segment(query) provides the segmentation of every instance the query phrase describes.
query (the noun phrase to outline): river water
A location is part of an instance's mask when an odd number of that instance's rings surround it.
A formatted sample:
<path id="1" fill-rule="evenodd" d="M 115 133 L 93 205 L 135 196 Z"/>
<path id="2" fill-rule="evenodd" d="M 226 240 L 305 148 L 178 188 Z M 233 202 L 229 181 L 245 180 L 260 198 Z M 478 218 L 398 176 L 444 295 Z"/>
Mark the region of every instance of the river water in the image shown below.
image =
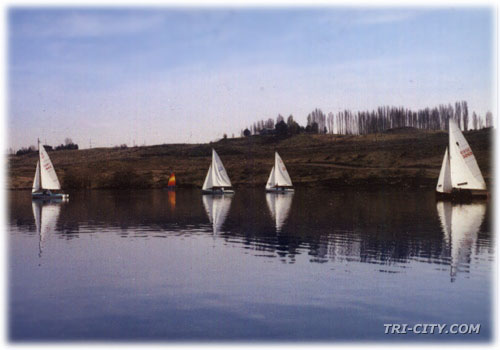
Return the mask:
<path id="1" fill-rule="evenodd" d="M 237 190 L 233 196 L 202 196 L 199 190 L 181 190 L 174 193 L 163 190 L 74 192 L 67 203 L 32 202 L 29 192 L 10 192 L 8 202 L 8 330 L 11 341 L 107 340 L 116 341 L 404 341 L 489 341 L 492 337 L 494 245 L 491 228 L 490 203 L 484 201 L 458 205 L 435 201 L 433 192 L 408 192 L 388 191 L 370 192 L 299 189 L 292 195 L 267 195 L 261 190 Z M 426 324 L 481 324 L 480 334 L 385 334 L 384 324 Z"/>

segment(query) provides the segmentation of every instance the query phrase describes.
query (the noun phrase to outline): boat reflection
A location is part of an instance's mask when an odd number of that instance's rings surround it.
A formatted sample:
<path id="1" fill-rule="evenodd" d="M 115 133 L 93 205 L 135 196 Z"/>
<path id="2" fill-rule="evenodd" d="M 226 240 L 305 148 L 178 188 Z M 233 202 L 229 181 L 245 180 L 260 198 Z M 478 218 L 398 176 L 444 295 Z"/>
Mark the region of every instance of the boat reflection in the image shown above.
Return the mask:
<path id="1" fill-rule="evenodd" d="M 233 194 L 225 194 L 221 195 L 205 195 L 202 197 L 204 206 L 210 221 L 213 227 L 213 235 L 218 234 L 227 217 L 231 204 L 233 198 Z"/>
<path id="2" fill-rule="evenodd" d="M 299 189 L 292 193 L 267 193 L 263 191 L 242 189 L 233 195 L 204 195 L 200 201 L 199 189 L 185 189 L 175 191 L 175 210 L 173 203 L 173 194 L 163 190 L 141 191 L 89 191 L 72 193 L 73 200 L 65 204 L 57 220 L 49 217 L 58 215 L 57 203 L 32 202 L 30 196 L 15 192 L 9 195 L 9 222 L 14 231 L 34 233 L 33 216 L 37 219 L 37 236 L 45 243 L 48 232 L 58 231 L 48 239 L 77 239 L 94 232 L 103 233 L 103 238 L 115 234 L 124 239 L 135 237 L 153 239 L 201 232 L 218 237 L 249 252 L 278 256 L 286 259 L 307 258 L 312 262 L 328 262 L 355 261 L 385 266 L 379 270 L 394 271 L 414 260 L 432 261 L 448 265 L 453 255 L 453 276 L 463 267 L 459 267 L 466 242 L 458 237 L 466 235 L 472 224 L 473 248 L 468 248 L 475 254 L 487 254 L 494 249 L 489 228 L 490 217 L 488 203 L 453 206 L 448 202 L 440 202 L 437 209 L 432 190 L 418 195 L 395 192 L 328 192 L 310 189 L 304 190 Z M 442 226 L 436 216 L 436 209 L 441 217 Z M 49 224 L 53 229 L 45 229 Z"/>
<path id="3" fill-rule="evenodd" d="M 266 193 L 266 200 L 268 207 L 275 222 L 276 232 L 281 232 L 283 226 L 289 215 L 292 203 L 294 193 L 292 191 L 288 193 Z"/>
<path id="4" fill-rule="evenodd" d="M 444 236 L 444 243 L 450 250 L 450 271 L 451 281 L 454 282 L 456 278 L 457 272 L 463 272 L 468 271 L 471 261 L 472 251 L 476 244 L 478 232 L 485 216 L 486 210 L 486 204 L 481 202 L 464 204 L 453 204 L 450 202 L 437 202 L 437 210 L 439 215 Z"/>
<path id="5" fill-rule="evenodd" d="M 176 202 L 176 192 L 174 191 L 169 190 L 168 193 L 168 201 L 171 209 L 174 210 L 175 210 Z"/>
<path id="6" fill-rule="evenodd" d="M 49 235 L 55 231 L 58 218 L 59 218 L 62 200 L 51 200 L 47 201 L 37 200 L 32 200 L 32 207 L 33 213 L 35 220 L 36 229 L 39 236 L 39 257 L 43 256 L 42 255 L 43 247 L 44 242 L 48 239 Z"/>

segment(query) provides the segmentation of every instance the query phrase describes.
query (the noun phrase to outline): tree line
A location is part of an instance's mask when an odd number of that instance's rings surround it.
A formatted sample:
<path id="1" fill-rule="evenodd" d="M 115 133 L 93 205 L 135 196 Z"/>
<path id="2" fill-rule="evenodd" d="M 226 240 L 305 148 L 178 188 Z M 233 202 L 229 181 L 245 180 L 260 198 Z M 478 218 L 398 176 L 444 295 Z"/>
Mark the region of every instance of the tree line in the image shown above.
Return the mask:
<path id="1" fill-rule="evenodd" d="M 59 150 L 78 150 L 79 148 L 78 144 L 73 143 L 72 139 L 70 138 L 65 138 L 65 140 L 64 144 L 61 144 L 55 147 L 48 145 L 43 145 L 46 151 Z M 16 153 L 17 156 L 33 152 L 38 152 L 37 148 L 33 145 L 32 145 L 28 147 L 23 147 L 19 149 Z"/>
<path id="2" fill-rule="evenodd" d="M 241 131 L 241 136 L 247 136 L 261 134 L 286 134 L 290 135 L 301 133 L 321 133 L 352 135 L 357 135 L 383 132 L 389 129 L 409 127 L 427 130 L 447 130 L 450 119 L 456 122 L 462 131 L 467 131 L 473 129 L 475 130 L 493 126 L 493 118 L 492 113 L 488 111 L 483 119 L 475 112 L 469 113 L 469 109 L 466 101 L 459 101 L 454 104 L 442 105 L 432 108 L 419 109 L 415 111 L 404 107 L 382 106 L 374 110 L 353 112 L 346 109 L 335 114 L 331 112 L 327 115 L 317 108 L 307 115 L 307 125 L 304 127 L 298 124 L 292 114 L 286 119 L 279 114 L 275 122 L 272 118 L 265 120 L 258 121 Z"/>

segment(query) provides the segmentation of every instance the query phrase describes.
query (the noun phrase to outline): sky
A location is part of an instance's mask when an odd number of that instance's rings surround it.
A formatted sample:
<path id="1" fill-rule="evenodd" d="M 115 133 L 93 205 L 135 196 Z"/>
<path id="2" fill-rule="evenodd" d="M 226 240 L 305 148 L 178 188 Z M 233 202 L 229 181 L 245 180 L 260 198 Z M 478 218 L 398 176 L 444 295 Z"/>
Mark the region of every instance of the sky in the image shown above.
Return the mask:
<path id="1" fill-rule="evenodd" d="M 11 7 L 8 12 L 7 115 L 8 146 L 16 150 L 36 143 L 37 138 L 49 145 L 60 145 L 67 136 L 82 148 L 120 145 L 205 142 L 217 140 L 225 134 L 239 136 L 241 130 L 258 120 L 291 115 L 304 126 L 308 114 L 317 107 L 326 113 L 347 109 L 358 111 L 389 105 L 417 109 L 466 100 L 470 110 L 482 115 L 496 110 L 494 32 L 495 24 L 494 9 L 486 7 L 426 8 L 397 7 L 229 8 L 132 7 L 98 8 Z"/>

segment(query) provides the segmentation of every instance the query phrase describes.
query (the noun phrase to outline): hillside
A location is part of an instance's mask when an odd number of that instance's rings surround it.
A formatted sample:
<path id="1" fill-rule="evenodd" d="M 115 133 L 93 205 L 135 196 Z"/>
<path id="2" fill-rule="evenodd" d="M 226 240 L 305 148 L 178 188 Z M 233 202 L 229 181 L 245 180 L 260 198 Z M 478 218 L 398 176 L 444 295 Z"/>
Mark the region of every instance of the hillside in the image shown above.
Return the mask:
<path id="1" fill-rule="evenodd" d="M 270 136 L 253 136 L 246 138 L 227 139 L 208 144 L 171 144 L 125 148 L 97 148 L 85 150 L 69 150 L 49 152 L 64 189 L 77 188 L 165 188 L 170 171 L 175 171 L 178 185 L 182 187 L 201 187 L 209 165 L 212 146 L 218 152 L 235 187 L 248 186 L 264 186 L 274 161 L 273 151 L 279 151 L 296 186 L 327 186 L 331 187 L 358 186 L 378 187 L 393 186 L 412 188 L 435 187 L 448 137 L 446 132 L 434 132 L 405 128 L 384 133 L 358 136 L 324 135 L 303 134 L 283 139 Z M 8 156 L 8 189 L 26 189 L 31 188 L 38 152 L 21 156 Z M 492 129 L 484 129 L 465 133 L 478 162 L 487 183 L 491 182 Z"/>

